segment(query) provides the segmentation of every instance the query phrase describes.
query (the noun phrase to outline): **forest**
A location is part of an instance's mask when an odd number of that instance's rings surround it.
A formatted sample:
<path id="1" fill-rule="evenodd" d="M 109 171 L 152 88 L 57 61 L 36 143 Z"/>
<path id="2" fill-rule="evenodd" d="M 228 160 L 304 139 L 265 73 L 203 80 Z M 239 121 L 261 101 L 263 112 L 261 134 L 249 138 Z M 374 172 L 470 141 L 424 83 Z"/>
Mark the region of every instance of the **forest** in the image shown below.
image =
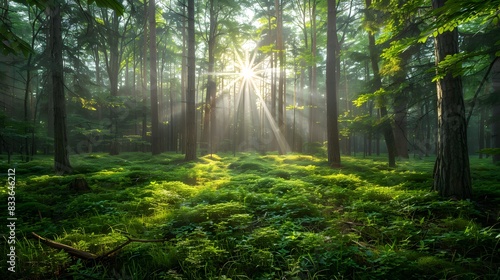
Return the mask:
<path id="1" fill-rule="evenodd" d="M 1 279 L 444 279 L 500 279 L 500 31 L 500 0 L 241 0 L 0 0 L 0 151 L 2 243 Z"/>

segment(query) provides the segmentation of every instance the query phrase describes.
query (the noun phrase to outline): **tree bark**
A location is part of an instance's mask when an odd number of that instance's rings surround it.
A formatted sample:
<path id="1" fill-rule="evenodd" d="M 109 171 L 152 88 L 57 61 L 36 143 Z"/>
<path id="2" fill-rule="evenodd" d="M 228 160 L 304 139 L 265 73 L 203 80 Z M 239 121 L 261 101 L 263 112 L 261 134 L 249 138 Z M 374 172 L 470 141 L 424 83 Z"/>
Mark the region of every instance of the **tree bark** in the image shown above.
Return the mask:
<path id="1" fill-rule="evenodd" d="M 58 174 L 64 174 L 73 172 L 69 160 L 66 126 L 66 109 L 64 87 L 63 64 L 63 52 L 62 29 L 61 27 L 62 23 L 61 11 L 60 4 L 56 1 L 49 11 L 50 15 L 50 50 L 52 62 L 51 65 L 51 77 L 53 89 L 54 127 L 54 162 L 55 172 Z"/>
<path id="2" fill-rule="evenodd" d="M 492 117 L 491 144 L 491 148 L 500 148 L 500 59 L 497 59 L 494 64 L 491 72 L 492 78 L 492 84 L 493 90 L 492 95 Z M 493 162 L 496 163 L 500 162 L 500 154 L 495 154 L 497 155 L 493 155 Z"/>
<path id="3" fill-rule="evenodd" d="M 187 61 L 188 65 L 187 80 L 186 105 L 186 148 L 185 161 L 196 160 L 196 150 L 197 146 L 196 139 L 196 115 L 195 92 L 195 77 L 196 73 L 195 64 L 195 18 L 194 20 L 195 15 L 194 0 L 188 0 L 187 10 L 188 12 L 188 26 L 187 30 L 188 36 L 188 54 Z"/>
<path id="4" fill-rule="evenodd" d="M 276 39 L 277 51 L 279 66 L 278 82 L 277 105 L 277 119 L 278 127 L 282 136 L 286 135 L 285 118 L 285 88 L 286 82 L 285 61 L 285 55 L 283 37 L 283 19 L 282 15 L 283 9 L 283 3 L 279 0 L 275 0 L 275 5 L 277 25 L 276 32 L 277 36 Z M 280 154 L 284 154 L 287 152 L 282 145 L 278 145 L 278 150 Z"/>
<path id="5" fill-rule="evenodd" d="M 117 12 L 113 11 L 112 14 L 112 19 L 109 19 L 107 10 L 102 9 L 102 12 L 107 26 L 108 26 L 105 40 L 107 41 L 108 49 L 104 49 L 106 68 L 108 74 L 110 86 L 110 94 L 112 98 L 112 102 L 116 102 L 116 98 L 118 95 L 118 85 L 120 61 L 119 49 L 118 47 L 120 38 L 119 37 L 119 21 Z M 112 140 L 110 146 L 110 155 L 119 155 L 118 130 L 118 121 L 115 107 L 110 105 L 110 119 L 111 123 L 110 132 L 112 136 Z"/>
<path id="6" fill-rule="evenodd" d="M 141 86 L 142 100 L 142 120 L 141 133 L 141 137 L 143 141 L 147 141 L 147 48 L 148 20 L 147 21 L 148 8 L 147 1 L 144 1 L 143 11 L 144 15 L 143 30 L 143 44 L 141 45 L 142 49 L 141 70 L 141 80 L 142 88 Z M 143 151 L 146 151 L 147 148 L 143 145 Z"/>
<path id="7" fill-rule="evenodd" d="M 202 137 L 203 149 L 208 152 L 212 153 L 213 145 L 212 141 L 214 136 L 215 122 L 215 109 L 216 105 L 215 98 L 217 89 L 214 76 L 215 66 L 215 53 L 217 45 L 218 15 L 218 11 L 216 11 L 214 0 L 209 0 L 209 23 L 210 21 L 208 40 L 208 71 L 207 80 L 206 97 L 204 109 L 204 113 Z"/>
<path id="8" fill-rule="evenodd" d="M 156 39 L 156 21 L 155 17 L 156 13 L 156 7 L 155 0 L 149 0 L 149 43 L 150 71 L 150 91 L 151 113 L 151 135 L 152 155 L 156 155 L 161 153 L 160 141 L 159 124 L 158 101 L 158 92 L 157 69 Z"/>
<path id="9" fill-rule="evenodd" d="M 317 5 L 316 0 L 309 0 L 309 7 L 311 22 L 311 44 L 310 48 L 311 52 L 311 64 L 309 68 L 309 82 L 310 86 L 309 107 L 309 143 L 320 141 L 319 134 L 316 121 L 317 115 L 317 108 L 318 106 L 316 98 L 317 98 L 317 79 L 316 58 L 317 46 L 316 23 L 316 7 Z"/>
<path id="10" fill-rule="evenodd" d="M 183 20 L 181 29 L 182 39 L 182 57 L 181 61 L 182 65 L 181 70 L 181 106 L 180 110 L 181 116 L 179 122 L 183 125 L 180 125 L 179 136 L 180 149 L 182 153 L 186 153 L 186 140 L 185 138 L 187 133 L 186 130 L 186 105 L 187 95 L 186 97 L 187 91 L 187 75 L 188 77 L 187 68 L 187 31 L 186 20 Z M 187 18 L 186 11 L 186 6 L 182 4 L 182 12 L 183 18 Z"/>
<path id="11" fill-rule="evenodd" d="M 434 169 L 434 188 L 442 197 L 453 197 L 459 199 L 466 199 L 471 197 L 472 193 L 467 140 L 467 129 L 461 77 L 452 75 L 451 70 L 446 70 L 445 76 L 437 81 L 437 102 L 438 132 L 437 157 Z M 449 55 L 453 55 L 459 52 L 458 43 L 458 29 L 437 35 L 435 39 L 435 48 L 436 66 Z M 433 9 L 441 7 L 445 4 L 445 0 L 433 0 Z"/>
<path id="12" fill-rule="evenodd" d="M 336 22 L 337 21 L 336 6 L 336 0 L 328 0 L 328 11 L 327 34 L 327 50 L 326 73 L 326 91 L 327 113 L 327 125 L 328 147 L 328 162 L 333 167 L 339 167 L 341 163 L 340 154 L 340 149 L 338 125 L 338 114 L 337 87 L 338 55 L 337 50 L 338 42 Z"/>
<path id="13" fill-rule="evenodd" d="M 395 112 L 394 125 L 394 135 L 396 146 L 397 154 L 399 157 L 408 159 L 409 157 L 408 145 L 407 132 L 407 127 L 408 99 L 405 92 L 399 92 L 394 98 L 394 108 Z"/>
<path id="14" fill-rule="evenodd" d="M 479 127 L 478 138 L 478 147 L 479 151 L 483 150 L 485 148 L 484 143 L 485 145 L 485 122 L 487 114 L 487 110 L 482 109 L 480 113 Z M 483 153 L 480 152 L 479 155 L 479 159 L 482 159 L 483 157 Z"/>

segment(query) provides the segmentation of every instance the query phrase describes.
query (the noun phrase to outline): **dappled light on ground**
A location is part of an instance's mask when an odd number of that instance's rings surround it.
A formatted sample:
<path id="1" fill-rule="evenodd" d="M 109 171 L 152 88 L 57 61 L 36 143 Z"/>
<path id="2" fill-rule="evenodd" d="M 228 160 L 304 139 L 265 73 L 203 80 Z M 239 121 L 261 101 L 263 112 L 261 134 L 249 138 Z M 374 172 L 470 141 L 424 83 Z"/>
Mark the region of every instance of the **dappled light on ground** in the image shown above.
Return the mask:
<path id="1" fill-rule="evenodd" d="M 22 223 L 18 241 L 19 271 L 45 279 L 57 274 L 65 277 L 106 279 L 117 275 L 121 279 L 285 279 L 379 279 L 436 279 L 459 277 L 493 279 L 499 276 L 496 269 L 500 262 L 498 245 L 500 230 L 498 226 L 500 192 L 497 187 L 497 166 L 480 162 L 473 168 L 476 196 L 475 201 L 458 201 L 443 199 L 430 191 L 432 160 L 412 160 L 400 163 L 397 168 L 389 168 L 383 159 L 345 157 L 342 169 L 331 170 L 323 156 L 296 154 L 281 156 L 276 154 L 258 155 L 242 153 L 234 157 L 230 155 L 207 155 L 194 162 L 181 162 L 181 155 L 169 154 L 153 157 L 139 153 L 124 153 L 117 157 L 79 155 L 72 158 L 75 169 L 85 172 L 64 177 L 39 174 L 50 165 L 50 159 L 41 158 L 19 166 L 18 191 L 18 218 Z M 123 248 L 107 262 L 91 264 L 71 259 L 66 253 L 39 244 L 30 238 L 31 231 L 95 255 L 109 251 L 125 241 L 127 237 L 145 239 L 167 239 L 162 243 L 136 243 Z M 91 188 L 90 192 L 78 194 L 70 192 L 67 185 L 77 177 L 84 177 Z"/>

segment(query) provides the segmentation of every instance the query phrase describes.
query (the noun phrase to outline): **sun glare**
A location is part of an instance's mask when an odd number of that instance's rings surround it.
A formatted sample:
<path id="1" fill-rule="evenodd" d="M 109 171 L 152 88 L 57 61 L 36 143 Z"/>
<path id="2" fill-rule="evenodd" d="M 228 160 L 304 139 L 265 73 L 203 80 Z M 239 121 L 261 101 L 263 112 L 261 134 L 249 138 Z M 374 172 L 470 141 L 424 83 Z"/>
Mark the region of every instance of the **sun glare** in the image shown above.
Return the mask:
<path id="1" fill-rule="evenodd" d="M 268 78 L 270 71 L 275 70 L 266 67 L 267 60 L 261 60 L 257 61 L 257 52 L 254 45 L 252 48 L 249 43 L 239 51 L 234 50 L 233 55 L 234 63 L 229 67 L 229 71 L 225 72 L 211 73 L 213 75 L 228 76 L 232 76 L 231 82 L 225 84 L 223 91 L 229 91 L 233 86 L 235 90 L 233 99 L 234 105 L 234 122 L 233 126 L 238 130 L 238 135 L 241 145 L 260 147 L 270 144 L 270 139 L 274 139 L 279 146 L 281 151 L 290 151 L 290 147 L 271 112 L 267 107 L 267 102 L 264 98 L 265 94 L 262 91 L 266 88 L 265 84 L 269 82 Z M 261 131 L 261 136 L 251 135 L 250 129 L 254 130 L 260 127 Z M 275 137 L 266 137 L 267 133 Z M 239 90 L 235 89 L 239 85 Z"/>
<path id="2" fill-rule="evenodd" d="M 246 66 L 242 68 L 240 74 L 245 80 L 251 79 L 254 77 L 254 73 L 253 69 L 250 66 Z"/>

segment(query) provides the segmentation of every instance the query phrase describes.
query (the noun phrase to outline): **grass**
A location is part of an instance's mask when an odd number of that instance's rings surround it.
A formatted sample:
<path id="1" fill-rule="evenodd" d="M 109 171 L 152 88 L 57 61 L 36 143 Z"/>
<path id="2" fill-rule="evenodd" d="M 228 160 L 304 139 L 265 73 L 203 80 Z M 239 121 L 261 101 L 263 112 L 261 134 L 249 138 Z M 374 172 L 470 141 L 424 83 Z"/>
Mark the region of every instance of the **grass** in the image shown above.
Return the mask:
<path id="1" fill-rule="evenodd" d="M 250 154 L 205 156 L 195 162 L 184 163 L 180 154 L 165 154 L 153 157 L 140 153 L 125 153 L 114 157 L 103 154 L 75 155 L 71 158 L 76 173 L 65 177 L 51 175 L 51 158 L 41 156 L 29 163 L 19 163 L 16 167 L 16 251 L 17 259 L 16 274 L 8 273 L 5 263 L 0 263 L 0 277 L 6 279 L 309 279 L 500 279 L 500 208 L 499 167 L 483 160 L 471 159 L 474 199 L 470 201 L 444 200 L 431 191 L 433 159 L 401 161 L 396 168 L 389 168 L 383 160 L 376 158 L 343 157 L 343 168 L 330 170 L 324 158 L 298 154 L 284 155 L 258 155 Z M 73 259 L 66 253 L 49 248 L 31 238 L 32 231 L 49 238 L 95 254 L 107 252 L 126 240 L 126 236 L 144 239 L 169 239 L 163 243 L 132 243 L 111 258 L 95 264 Z M 68 184 L 76 177 L 84 177 L 92 188 L 91 192 L 78 194 L 68 190 Z M 1 200 L 6 201 L 6 187 L 1 190 Z M 5 170 L 10 167 L 2 163 L 1 167 Z M 7 255 L 7 245 L 1 253 Z M 0 218 L 6 220 L 5 210 Z"/>

